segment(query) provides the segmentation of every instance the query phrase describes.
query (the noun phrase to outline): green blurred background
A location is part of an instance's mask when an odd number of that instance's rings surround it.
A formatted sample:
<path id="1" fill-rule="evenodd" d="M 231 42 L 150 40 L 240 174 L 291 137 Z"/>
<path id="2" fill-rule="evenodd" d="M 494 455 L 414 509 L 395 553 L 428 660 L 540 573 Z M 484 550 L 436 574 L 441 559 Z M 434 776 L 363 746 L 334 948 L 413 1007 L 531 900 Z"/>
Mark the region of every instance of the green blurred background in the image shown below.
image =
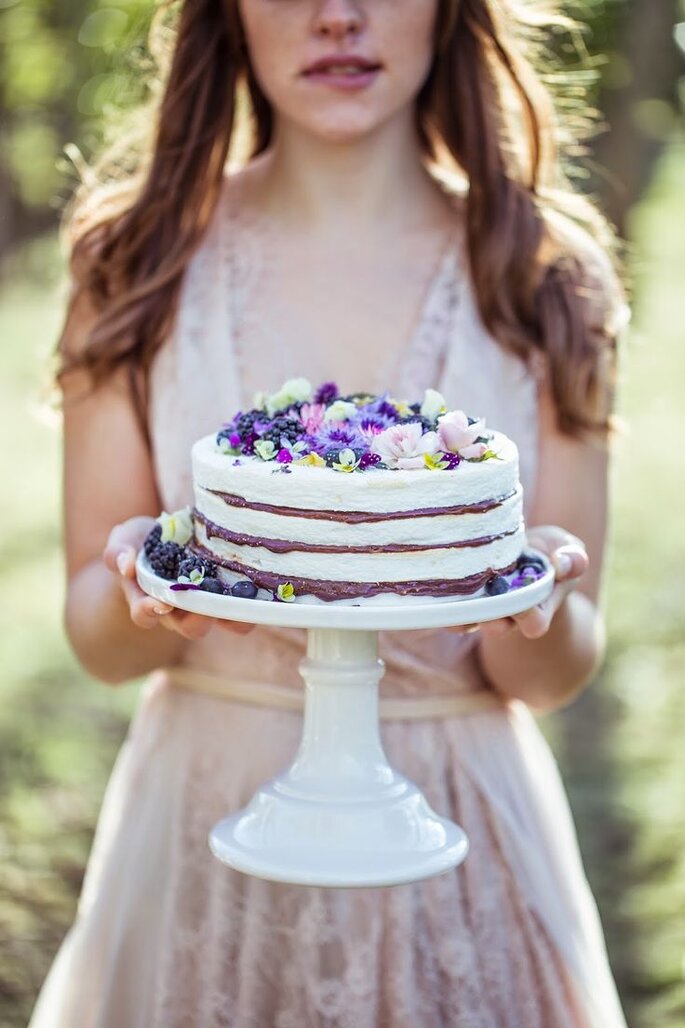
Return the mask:
<path id="1" fill-rule="evenodd" d="M 588 25 L 583 56 L 560 36 L 555 49 L 568 68 L 592 79 L 592 97 L 605 119 L 605 130 L 590 140 L 578 179 L 602 204 L 630 244 L 634 289 L 634 326 L 623 356 L 620 408 L 629 430 L 616 446 L 614 523 L 609 560 L 609 656 L 600 678 L 574 705 L 542 720 L 567 782 L 589 876 L 605 923 L 609 951 L 631 1028 L 674 1028 L 685 1024 L 685 832 L 685 753 L 681 725 L 685 718 L 685 559 L 679 535 L 685 466 L 683 390 L 685 386 L 685 134 L 683 130 L 685 3 L 671 0 L 593 0 L 564 6 Z M 103 139 L 103 126 L 143 96 L 144 38 L 152 7 L 136 0 L 0 0 L 0 431 L 4 440 L 0 665 L 0 1028 L 25 1025 L 38 988 L 74 911 L 103 789 L 137 697 L 137 686 L 111 690 L 85 677 L 68 651 L 61 625 L 63 582 L 59 532 L 59 418 L 44 399 L 51 355 L 63 308 L 63 262 L 56 240 L 56 224 L 74 182 L 62 149 L 72 140 L 89 156 Z"/>

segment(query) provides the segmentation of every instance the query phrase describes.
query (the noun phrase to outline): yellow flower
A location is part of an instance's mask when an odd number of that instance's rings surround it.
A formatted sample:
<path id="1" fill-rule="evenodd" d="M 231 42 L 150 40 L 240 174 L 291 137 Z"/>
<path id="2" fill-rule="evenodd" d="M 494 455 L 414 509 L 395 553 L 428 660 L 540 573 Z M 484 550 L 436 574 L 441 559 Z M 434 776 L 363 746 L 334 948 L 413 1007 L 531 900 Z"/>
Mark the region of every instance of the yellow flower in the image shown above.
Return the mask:
<path id="1" fill-rule="evenodd" d="M 318 467 L 325 466 L 325 460 L 315 452 L 309 452 L 307 455 L 292 461 L 293 464 L 298 465 L 316 466 Z"/>
<path id="2" fill-rule="evenodd" d="M 398 400 L 390 397 L 389 402 L 394 405 L 400 417 L 404 417 L 409 416 L 414 413 L 406 400 Z"/>
<path id="3" fill-rule="evenodd" d="M 424 460 L 426 467 L 430 470 L 442 470 L 448 467 L 447 462 L 441 459 L 436 459 L 436 456 L 426 453 L 424 456 Z"/>
<path id="4" fill-rule="evenodd" d="M 278 599 L 284 602 L 293 602 L 295 599 L 295 591 L 291 582 L 281 583 L 277 588 L 277 595 Z"/>

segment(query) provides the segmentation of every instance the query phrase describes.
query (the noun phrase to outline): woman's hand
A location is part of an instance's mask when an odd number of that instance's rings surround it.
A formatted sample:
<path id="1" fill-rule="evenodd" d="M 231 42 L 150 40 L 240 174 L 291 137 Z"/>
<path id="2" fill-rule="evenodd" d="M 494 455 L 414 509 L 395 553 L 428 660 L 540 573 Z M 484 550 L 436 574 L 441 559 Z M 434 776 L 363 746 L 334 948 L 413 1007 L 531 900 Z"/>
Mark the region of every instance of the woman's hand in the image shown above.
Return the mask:
<path id="1" fill-rule="evenodd" d="M 103 560 L 108 569 L 116 575 L 127 602 L 132 622 L 140 628 L 151 629 L 160 624 L 165 628 L 178 634 L 188 640 L 197 640 L 205 637 L 214 625 L 242 634 L 249 632 L 255 626 L 248 623 L 228 621 L 180 610 L 146 594 L 137 584 L 135 569 L 136 556 L 156 521 L 153 517 L 137 516 L 128 519 L 112 529 L 103 553 Z"/>
<path id="2" fill-rule="evenodd" d="M 532 528 L 527 531 L 527 541 L 529 546 L 544 553 L 549 559 L 555 570 L 555 586 L 549 597 L 541 603 L 519 614 L 467 627 L 466 632 L 480 629 L 482 636 L 495 637 L 507 634 L 517 628 L 522 636 L 531 640 L 540 638 L 547 633 L 555 614 L 567 596 L 577 585 L 589 566 L 588 556 L 583 542 L 571 533 L 557 526 L 546 525 Z M 456 627 L 455 631 L 465 631 Z"/>

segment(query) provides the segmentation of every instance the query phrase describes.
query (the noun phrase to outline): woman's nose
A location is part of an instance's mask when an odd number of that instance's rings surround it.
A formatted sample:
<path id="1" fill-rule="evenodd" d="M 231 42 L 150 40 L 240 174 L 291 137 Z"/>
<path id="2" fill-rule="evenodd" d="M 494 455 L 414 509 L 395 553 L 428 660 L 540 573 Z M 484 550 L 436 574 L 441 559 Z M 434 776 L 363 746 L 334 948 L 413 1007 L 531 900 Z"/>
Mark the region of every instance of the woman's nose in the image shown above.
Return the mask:
<path id="1" fill-rule="evenodd" d="M 360 4 L 351 0 L 321 0 L 317 3 L 314 21 L 314 27 L 318 34 L 329 36 L 335 39 L 344 37 L 351 33 L 357 33 L 363 25 L 364 15 Z"/>

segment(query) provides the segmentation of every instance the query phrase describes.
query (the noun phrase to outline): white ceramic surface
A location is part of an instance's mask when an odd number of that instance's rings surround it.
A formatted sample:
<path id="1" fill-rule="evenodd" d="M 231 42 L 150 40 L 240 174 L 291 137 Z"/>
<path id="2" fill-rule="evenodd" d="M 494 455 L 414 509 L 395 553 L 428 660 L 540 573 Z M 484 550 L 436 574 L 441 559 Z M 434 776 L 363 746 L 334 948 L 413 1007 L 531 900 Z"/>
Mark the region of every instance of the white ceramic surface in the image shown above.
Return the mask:
<path id="1" fill-rule="evenodd" d="M 355 606 L 349 604 L 290 602 L 239 599 L 235 597 L 205 593 L 199 590 L 173 591 L 170 583 L 160 578 L 151 571 L 141 550 L 137 563 L 137 577 L 141 588 L 152 596 L 178 608 L 223 619 L 300 628 L 334 628 L 346 630 L 385 630 L 418 629 L 473 624 L 519 613 L 539 603 L 548 596 L 553 587 L 555 573 L 544 556 L 531 549 L 526 550 L 545 559 L 548 570 L 538 581 L 498 596 L 483 596 L 458 600 L 414 603 L 408 601 L 386 606 L 378 604 Z"/>

